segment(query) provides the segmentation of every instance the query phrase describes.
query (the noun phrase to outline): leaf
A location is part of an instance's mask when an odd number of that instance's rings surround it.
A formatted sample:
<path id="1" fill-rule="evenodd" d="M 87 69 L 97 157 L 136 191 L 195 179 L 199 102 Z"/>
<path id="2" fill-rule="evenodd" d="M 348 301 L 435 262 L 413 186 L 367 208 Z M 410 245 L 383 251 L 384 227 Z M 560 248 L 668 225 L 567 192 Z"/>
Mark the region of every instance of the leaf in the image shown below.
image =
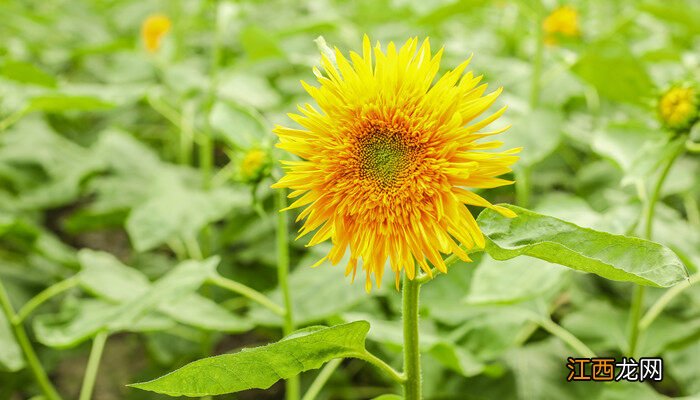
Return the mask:
<path id="1" fill-rule="evenodd" d="M 126 228 L 135 249 L 142 252 L 152 249 L 174 238 L 196 236 L 199 230 L 207 224 L 221 219 L 236 205 L 246 206 L 250 204 L 249 194 L 225 188 L 219 188 L 209 191 L 197 191 L 178 186 L 171 186 L 170 190 L 166 190 L 142 204 L 135 207 L 130 214 L 126 222 Z"/>
<path id="2" fill-rule="evenodd" d="M 284 54 L 278 44 L 278 40 L 271 34 L 269 29 L 264 29 L 255 25 L 250 25 L 243 28 L 241 31 L 239 39 L 245 51 L 252 60 L 256 60 L 274 57 L 278 57 Z"/>
<path id="3" fill-rule="evenodd" d="M 47 346 L 58 348 L 67 348 L 72 347 L 92 337 L 100 331 L 105 329 L 122 315 L 129 311 L 129 304 L 112 304 L 101 300 L 91 299 L 86 299 L 67 305 L 59 314 L 45 314 L 35 317 L 33 321 L 34 331 L 38 341 Z M 124 325 L 111 331 L 126 331 L 135 332 L 164 330 L 171 329 L 175 323 L 170 319 L 156 314 L 149 314 L 128 325 Z"/>
<path id="4" fill-rule="evenodd" d="M 40 111 L 53 113 L 71 111 L 93 111 L 109 109 L 114 107 L 114 104 L 105 101 L 96 97 L 76 95 L 58 94 L 51 94 L 49 95 L 44 95 L 32 98 L 29 103 L 28 107 L 28 111 Z"/>
<path id="5" fill-rule="evenodd" d="M 23 356 L 19 346 L 16 341 L 8 320 L 7 319 L 4 312 L 0 312 L 0 369 L 12 372 L 17 371 L 23 368 L 25 364 Z"/>
<path id="6" fill-rule="evenodd" d="M 687 278 L 687 272 L 681 260 L 669 249 L 655 242 L 583 228 L 568 222 L 511 205 L 504 205 L 519 215 L 513 219 L 506 218 L 495 212 L 487 209 L 482 212 L 478 219 L 480 227 L 489 240 L 485 251 L 496 260 L 506 260 L 522 255 L 526 255 L 566 266 L 573 269 L 596 274 L 611 280 L 626 281 L 648 286 L 669 287 Z"/>
<path id="7" fill-rule="evenodd" d="M 354 357 L 364 352 L 365 338 L 369 330 L 369 325 L 365 320 L 316 330 L 307 334 L 260 347 L 245 349 L 237 353 L 217 356 L 198 360 L 164 376 L 148 382 L 133 384 L 129 386 L 172 396 L 183 396 L 196 397 L 232 393 L 255 388 L 266 389 L 280 379 L 286 379 L 305 371 L 318 368 L 326 362 L 336 358 Z"/>
<path id="8" fill-rule="evenodd" d="M 489 257 L 484 257 L 476 269 L 472 279 L 469 294 L 465 297 L 465 301 L 470 304 L 505 304 L 519 302 L 549 293 L 561 288 L 567 270 L 557 265 L 540 260 L 536 260 L 521 258 L 516 258 L 509 260 L 497 261 Z"/>
<path id="9" fill-rule="evenodd" d="M 344 275 L 344 266 L 348 261 L 348 255 L 339 264 L 334 266 L 327 260 L 316 268 L 310 267 L 321 257 L 318 252 L 312 251 L 299 262 L 299 266 L 289 276 L 289 286 L 304 288 L 304 294 L 292 295 L 292 306 L 294 310 L 295 325 L 303 325 L 320 321 L 347 310 L 351 307 L 367 297 L 362 285 L 352 284 Z M 259 323 L 272 326 L 281 324 L 280 318 L 265 308 L 256 306 L 251 313 L 251 317 Z M 277 288 L 266 295 L 275 302 L 282 304 L 281 291 Z M 327 301 L 330 297 L 334 301 Z"/>
<path id="10" fill-rule="evenodd" d="M 136 322 L 142 317 L 152 311 L 158 309 L 160 305 L 176 301 L 198 289 L 214 272 L 219 261 L 219 257 L 212 257 L 203 261 L 188 260 L 181 263 L 152 285 L 151 289 L 142 296 L 135 298 L 124 304 L 124 312 L 110 322 L 110 329 L 117 330 L 125 328 Z"/>
<path id="11" fill-rule="evenodd" d="M 258 116 L 252 111 L 246 108 L 230 103 L 232 102 L 219 101 L 214 106 L 209 116 L 210 124 L 218 136 L 224 139 L 238 147 L 247 148 L 251 148 L 257 146 L 262 141 L 268 137 L 268 130 Z"/>
<path id="12" fill-rule="evenodd" d="M 56 87 L 56 79 L 35 65 L 27 62 L 7 60 L 0 69 L 0 75 L 6 78 L 22 83 L 48 87 Z"/>
<path id="13" fill-rule="evenodd" d="M 194 293 L 169 302 L 163 302 L 158 309 L 176 321 L 188 325 L 214 331 L 234 333 L 247 331 L 253 328 L 253 323 L 231 313 L 211 300 Z"/>
<path id="14" fill-rule="evenodd" d="M 522 147 L 522 151 L 518 154 L 520 158 L 518 162 L 518 166 L 531 166 L 541 161 L 555 150 L 559 144 L 562 134 L 563 119 L 561 113 L 548 109 L 537 109 L 530 111 L 524 112 L 518 116 L 515 116 L 512 121 L 512 126 L 507 133 L 507 142 L 509 147 Z"/>
<path id="15" fill-rule="evenodd" d="M 617 101 L 635 103 L 643 103 L 646 97 L 651 96 L 654 89 L 654 85 L 642 62 L 632 54 L 627 43 L 608 39 L 587 46 L 586 51 L 571 69 L 587 82 L 595 87 L 601 95 Z"/>
<path id="16" fill-rule="evenodd" d="M 150 283 L 145 275 L 136 269 L 128 267 L 111 254 L 82 248 L 77 255 L 82 268 L 79 276 L 81 287 L 92 294 L 113 302 L 122 302 L 140 297 L 150 289 Z"/>
<path id="17" fill-rule="evenodd" d="M 377 397 L 373 398 L 373 400 L 402 400 L 405 399 L 401 396 L 393 394 L 385 394 Z"/>

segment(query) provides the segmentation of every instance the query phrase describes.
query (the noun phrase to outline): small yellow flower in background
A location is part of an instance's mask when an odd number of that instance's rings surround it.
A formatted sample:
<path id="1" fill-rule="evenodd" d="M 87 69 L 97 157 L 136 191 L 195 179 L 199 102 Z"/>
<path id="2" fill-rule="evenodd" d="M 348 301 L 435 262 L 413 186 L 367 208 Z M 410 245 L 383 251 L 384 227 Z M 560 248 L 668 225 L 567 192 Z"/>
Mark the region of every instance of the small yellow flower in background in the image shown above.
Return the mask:
<path id="1" fill-rule="evenodd" d="M 271 168 L 272 162 L 267 152 L 257 149 L 252 149 L 247 152 L 239 163 L 239 176 L 242 181 L 248 183 L 257 183 L 268 174 Z"/>
<path id="2" fill-rule="evenodd" d="M 581 34 L 580 30 L 577 10 L 571 6 L 561 6 L 553 10 L 544 20 L 542 26 L 545 36 L 545 42 L 552 44 L 556 43 L 556 36 L 560 35 L 568 37 L 577 37 Z"/>
<path id="3" fill-rule="evenodd" d="M 694 88 L 677 86 L 671 88 L 664 93 L 659 100 L 658 105 L 658 112 L 663 123 L 671 130 L 682 130 L 690 128 L 693 123 L 697 121 L 699 116 L 698 103 L 698 93 Z"/>
<path id="4" fill-rule="evenodd" d="M 430 274 L 429 262 L 444 273 L 446 268 L 440 253 L 453 254 L 468 262 L 469 256 L 459 245 L 469 248 L 485 246 L 483 235 L 466 204 L 494 209 L 508 217 L 515 216 L 510 210 L 494 205 L 466 188 L 492 188 L 513 183 L 496 177 L 511 171 L 518 149 L 496 152 L 488 151 L 502 146 L 500 141 L 476 143 L 480 139 L 503 132 L 508 127 L 489 132 L 478 132 L 503 115 L 505 107 L 478 122 L 473 121 L 495 102 L 502 89 L 485 94 L 487 85 L 471 72 L 464 74 L 469 59 L 435 81 L 443 50 L 433 54 L 427 38 L 420 46 L 417 38 L 410 39 L 398 50 L 392 41 L 384 52 L 379 43 L 372 49 L 369 38 L 364 36 L 362 56 L 351 51 L 349 61 L 339 50 L 335 50 L 336 65 L 322 53 L 323 73 L 314 67 L 320 88 L 301 83 L 318 104 L 318 108 L 308 104 L 299 108 L 300 113 L 288 115 L 304 129 L 276 126 L 275 131 L 280 140 L 277 146 L 300 157 L 300 161 L 282 161 L 287 174 L 272 187 L 293 189 L 289 198 L 298 198 L 288 209 L 306 206 L 297 219 L 306 219 L 298 237 L 316 231 L 307 246 L 312 246 L 330 239 L 333 247 L 325 258 L 337 265 L 349 247 L 350 259 L 345 272 L 354 276 L 360 258 L 366 277 L 366 290 L 371 290 L 373 274 L 379 287 L 387 259 L 398 284 L 403 270 L 410 280 L 417 275 L 417 267 Z"/>
<path id="5" fill-rule="evenodd" d="M 171 28 L 171 21 L 166 15 L 156 14 L 148 17 L 143 23 L 141 33 L 144 44 L 147 50 L 152 53 L 157 51 L 160 49 L 162 38 L 168 33 Z"/>

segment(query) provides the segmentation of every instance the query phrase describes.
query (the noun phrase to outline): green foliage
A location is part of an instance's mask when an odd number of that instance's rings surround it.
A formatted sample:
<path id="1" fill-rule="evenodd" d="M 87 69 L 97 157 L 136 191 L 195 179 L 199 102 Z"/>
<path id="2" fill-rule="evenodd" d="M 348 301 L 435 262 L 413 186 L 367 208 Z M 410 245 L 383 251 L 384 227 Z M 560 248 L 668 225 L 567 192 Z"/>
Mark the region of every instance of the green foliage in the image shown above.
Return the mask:
<path id="1" fill-rule="evenodd" d="M 288 378 L 304 371 L 319 368 L 322 364 L 335 358 L 357 357 L 364 353 L 364 344 L 366 335 L 369 330 L 369 323 L 362 321 L 357 321 L 352 323 L 330 327 L 312 327 L 295 333 L 279 342 L 260 347 L 246 349 L 238 353 L 212 357 L 196 361 L 153 381 L 130 385 L 133 387 L 174 396 L 202 396 L 232 393 L 253 388 L 267 389 L 278 380 Z"/>
<path id="2" fill-rule="evenodd" d="M 613 280 L 632 282 L 643 285 L 662 287 L 668 287 L 687 279 L 687 271 L 678 256 L 669 249 L 659 244 L 641 239 L 591 230 L 551 217 L 546 216 L 514 206 L 505 206 L 519 215 L 511 219 L 503 217 L 491 210 L 485 210 L 479 217 L 480 226 L 489 239 L 486 251 L 495 259 L 506 260 L 522 255 L 526 255 L 566 266 L 573 269 L 596 274 L 605 278 Z"/>
<path id="3" fill-rule="evenodd" d="M 646 399 L 699 396 L 700 290 L 697 285 L 700 262 L 700 159 L 691 142 L 700 142 L 697 130 L 676 138 L 657 121 L 656 97 L 674 84 L 698 83 L 699 6 L 694 0 L 644 1 L 502 1 L 466 0 L 254 1 L 136 1 L 82 2 L 26 0 L 0 3 L 0 109 L 0 284 L 11 308 L 0 313 L 0 398 L 54 398 L 41 380 L 41 368 L 63 398 L 154 399 L 161 395 L 125 386 L 163 376 L 139 387 L 157 392 L 218 393 L 224 381 L 231 391 L 266 387 L 301 374 L 301 393 L 327 378 L 314 399 L 402 399 L 387 367 L 400 368 L 403 346 L 400 297 L 390 273 L 371 295 L 344 273 L 349 253 L 336 266 L 327 261 L 311 268 L 329 250 L 325 243 L 310 249 L 295 241 L 297 211 L 288 212 L 290 230 L 279 237 L 290 242 L 290 300 L 296 333 L 285 338 L 285 297 L 278 278 L 276 221 L 279 215 L 271 186 L 281 173 L 277 166 L 245 180 L 240 161 L 253 149 L 278 160 L 272 127 L 290 123 L 286 113 L 313 102 L 298 81 L 315 85 L 314 67 L 320 67 L 319 36 L 331 48 L 360 51 L 363 32 L 385 44 L 428 35 L 434 50 L 444 45 L 440 74 L 475 54 L 469 67 L 492 89 L 504 87 L 494 107 L 509 106 L 494 128 L 513 125 L 497 138 L 508 148 L 522 147 L 514 173 L 502 175 L 516 184 L 493 190 L 472 189 L 495 204 L 529 200 L 513 220 L 470 206 L 487 238 L 486 252 L 472 253 L 473 263 L 456 262 L 421 288 L 420 329 L 425 399 Z M 632 293 L 637 285 L 646 285 L 636 356 L 665 358 L 663 383 L 566 383 L 566 358 L 582 352 L 557 326 L 598 356 L 629 356 Z M 575 7 L 581 35 L 542 42 L 538 29 L 555 4 Z M 95 336 L 109 334 L 92 396 L 77 392 Z M 153 13 L 167 14 L 173 24 L 156 53 L 144 49 L 140 24 Z M 659 188 L 652 218 L 651 240 L 642 239 L 655 185 L 670 157 L 686 147 Z M 367 354 L 386 360 L 386 368 L 373 368 L 354 358 L 313 371 L 329 360 Z M 281 399 L 285 390 L 280 383 L 267 390 L 236 394 L 242 399 Z M 183 377 L 196 368 L 205 375 Z"/>

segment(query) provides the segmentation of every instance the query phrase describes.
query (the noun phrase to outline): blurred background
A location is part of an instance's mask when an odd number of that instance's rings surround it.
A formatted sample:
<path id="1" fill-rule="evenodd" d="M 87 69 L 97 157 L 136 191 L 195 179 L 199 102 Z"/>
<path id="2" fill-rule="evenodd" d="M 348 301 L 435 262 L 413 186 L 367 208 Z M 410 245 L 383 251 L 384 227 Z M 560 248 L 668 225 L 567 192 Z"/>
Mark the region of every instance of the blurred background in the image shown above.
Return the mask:
<path id="1" fill-rule="evenodd" d="M 261 307 L 203 280 L 186 291 L 170 292 L 160 279 L 180 262 L 219 256 L 218 273 L 282 300 L 277 285 L 274 202 L 270 186 L 277 175 L 273 124 L 293 125 L 285 115 L 310 99 L 298 81 L 312 82 L 324 45 L 359 52 L 364 33 L 384 44 L 429 36 L 434 49 L 444 46 L 442 71 L 449 70 L 473 54 L 471 69 L 493 88 L 505 87 L 498 104 L 510 109 L 496 124 L 514 126 L 500 137 L 507 148 L 524 147 L 514 175 L 519 184 L 483 194 L 489 201 L 518 204 L 589 227 L 621 234 L 640 235 L 641 205 L 664 160 L 678 144 L 675 134 L 659 122 L 657 100 L 669 87 L 695 85 L 700 77 L 700 4 L 694 0 L 636 1 L 323 0 L 304 1 L 4 0 L 0 4 L 0 280 L 15 311 L 48 287 L 53 295 L 21 320 L 49 378 L 65 399 L 77 398 L 94 336 L 109 332 L 94 391 L 94 399 L 158 399 L 162 396 L 127 388 L 125 384 L 154 378 L 198 358 L 276 341 L 281 337 L 281 319 Z M 664 358 L 664 381 L 652 383 L 567 382 L 566 358 L 576 352 L 535 320 L 544 319 L 568 330 L 600 356 L 622 357 L 627 347 L 626 323 L 633 287 L 523 257 L 500 263 L 485 256 L 470 264 L 461 263 L 423 288 L 421 314 L 425 396 L 430 399 L 649 399 L 700 396 L 700 289 L 695 286 L 678 294 L 640 336 L 639 355 Z M 368 296 L 361 283 L 343 278 L 343 266 L 309 268 L 328 248 L 304 248 L 304 240 L 292 243 L 290 285 L 297 327 L 366 319 L 372 324 L 367 346 L 395 366 L 401 361 L 400 295 L 389 281 Z M 654 239 L 674 249 L 694 275 L 700 262 L 699 155 L 688 152 L 676 162 L 662 191 L 654 225 Z M 40 394 L 6 314 L 0 314 L 0 399 L 27 399 Z M 344 360 L 317 399 L 368 399 L 400 390 L 361 360 Z M 285 386 L 279 383 L 269 389 L 216 397 L 223 399 L 282 399 Z M 138 319 L 128 315 L 128 304 L 147 304 Z M 646 308 L 655 303 L 666 290 L 648 290 Z M 302 390 L 308 387 L 318 372 L 303 373 Z M 300 227 L 290 220 L 290 237 Z"/>

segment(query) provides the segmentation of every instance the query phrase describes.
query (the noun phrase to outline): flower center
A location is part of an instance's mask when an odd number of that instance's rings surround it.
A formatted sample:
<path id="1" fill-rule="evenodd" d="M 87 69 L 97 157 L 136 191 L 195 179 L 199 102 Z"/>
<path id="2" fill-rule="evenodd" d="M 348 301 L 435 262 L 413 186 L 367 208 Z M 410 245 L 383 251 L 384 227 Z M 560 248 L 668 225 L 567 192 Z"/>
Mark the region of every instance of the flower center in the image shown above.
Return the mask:
<path id="1" fill-rule="evenodd" d="M 393 186 L 400 178 L 409 163 L 411 150 L 400 136 L 379 132 L 360 139 L 359 146 L 360 172 L 362 177 L 371 179 L 375 181 L 383 188 Z"/>

